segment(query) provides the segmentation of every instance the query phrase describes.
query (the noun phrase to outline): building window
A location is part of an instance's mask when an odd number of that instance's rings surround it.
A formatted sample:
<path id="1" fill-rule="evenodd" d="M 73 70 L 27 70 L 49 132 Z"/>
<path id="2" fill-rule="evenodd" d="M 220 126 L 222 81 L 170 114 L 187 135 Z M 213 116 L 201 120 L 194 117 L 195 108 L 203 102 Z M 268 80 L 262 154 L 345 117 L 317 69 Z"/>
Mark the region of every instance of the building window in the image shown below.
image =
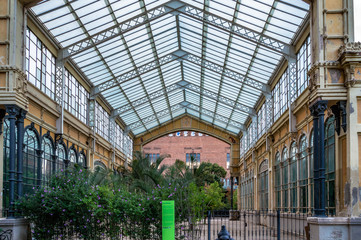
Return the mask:
<path id="1" fill-rule="evenodd" d="M 265 132 L 266 122 L 266 109 L 265 104 L 263 104 L 258 113 L 258 119 L 257 124 L 258 122 L 258 138 L 262 136 Z"/>
<path id="2" fill-rule="evenodd" d="M 244 210 L 248 209 L 250 210 L 254 208 L 254 204 L 253 199 L 254 199 L 253 190 L 254 189 L 253 182 L 253 171 L 249 171 L 245 173 L 245 174 L 241 179 L 241 208 Z"/>
<path id="3" fill-rule="evenodd" d="M 229 169 L 230 163 L 230 153 L 227 153 L 227 169 Z"/>
<path id="4" fill-rule="evenodd" d="M 311 50 L 310 41 L 310 37 L 309 35 L 301 47 L 296 57 L 297 65 L 297 96 L 299 96 L 306 88 L 308 84 L 309 79 L 307 73 L 311 66 Z"/>
<path id="5" fill-rule="evenodd" d="M 148 157 L 149 162 L 152 164 L 156 163 L 157 159 L 161 156 L 160 155 L 159 153 L 152 153 L 154 154 L 150 153 L 147 153 L 146 156 L 147 159 Z"/>
<path id="6" fill-rule="evenodd" d="M 266 159 L 260 164 L 259 171 L 259 206 L 261 210 L 265 210 L 268 209 L 268 160 Z"/>
<path id="7" fill-rule="evenodd" d="M 300 211 L 304 213 L 306 213 L 308 209 L 308 172 L 307 151 L 307 143 L 306 136 L 302 134 L 299 145 L 299 185 L 300 191 L 299 189 L 300 197 L 299 195 L 300 207 Z"/>
<path id="8" fill-rule="evenodd" d="M 54 95 L 55 89 L 55 58 L 49 50 L 45 46 L 35 35 L 33 32 L 28 29 L 26 31 L 26 45 L 25 62 L 26 73 L 28 80 L 38 88 L 52 99 L 56 98 Z"/>
<path id="9" fill-rule="evenodd" d="M 199 166 L 200 164 L 200 153 L 186 153 L 186 165 L 189 167 Z"/>
<path id="10" fill-rule="evenodd" d="M 81 153 L 79 156 L 78 160 L 78 164 L 83 167 L 86 167 L 86 157 L 84 153 Z"/>
<path id="11" fill-rule="evenodd" d="M 72 147 L 69 151 L 69 157 L 70 163 L 74 163 L 73 164 L 77 163 L 77 155 L 74 149 Z"/>
<path id="12" fill-rule="evenodd" d="M 272 93 L 274 101 L 274 120 L 278 119 L 286 110 L 288 107 L 288 71 L 287 68 L 276 85 L 273 90 Z"/>
<path id="13" fill-rule="evenodd" d="M 281 176 L 280 159 L 280 154 L 281 153 L 277 152 L 275 158 L 275 193 L 276 205 L 276 209 L 281 209 Z"/>
<path id="14" fill-rule="evenodd" d="M 124 147 L 124 151 L 123 151 L 125 155 L 129 158 L 132 158 L 133 156 L 133 140 L 128 136 L 124 136 L 124 141 L 123 145 Z"/>
<path id="15" fill-rule="evenodd" d="M 296 156 L 297 152 L 296 142 L 292 142 L 290 150 L 290 165 L 289 174 L 290 172 L 289 181 L 290 201 L 290 205 L 292 213 L 297 211 L 297 160 Z"/>
<path id="16" fill-rule="evenodd" d="M 64 102 L 64 106 L 67 111 L 68 111 L 84 123 L 86 123 L 87 115 L 87 101 L 89 97 L 89 94 L 85 89 L 76 79 L 69 71 L 65 70 L 65 81 Z"/>
<path id="17" fill-rule="evenodd" d="M 94 162 L 94 170 L 99 171 L 103 171 L 101 170 L 105 171 L 107 168 L 105 164 L 99 160 L 98 160 Z"/>
<path id="18" fill-rule="evenodd" d="M 51 175 L 55 172 L 55 168 L 53 158 L 54 152 L 52 141 L 49 137 L 44 137 L 42 141 L 42 145 L 43 151 L 41 166 L 42 172 L 41 170 L 42 178 L 41 176 L 42 181 L 42 185 L 46 184 L 49 182 Z"/>
<path id="19" fill-rule="evenodd" d="M 249 172 L 248 176 L 246 176 L 247 181 L 246 184 L 246 209 L 254 209 L 254 184 L 253 171 Z"/>
<path id="20" fill-rule="evenodd" d="M 108 140 L 109 130 L 109 119 L 110 117 L 106 110 L 97 102 L 96 101 L 95 108 L 95 119 L 96 123 L 95 124 L 95 129 L 96 133 L 103 137 L 104 139 Z"/>
<path id="21" fill-rule="evenodd" d="M 122 151 L 123 151 L 123 131 L 121 127 L 117 124 L 114 125 L 116 125 L 115 128 L 116 128 L 115 131 L 115 144 L 116 148 L 117 148 Z"/>
<path id="22" fill-rule="evenodd" d="M 24 185 L 24 193 L 31 193 L 34 186 L 39 186 L 41 183 L 41 179 L 40 158 L 37 157 L 37 150 L 40 150 L 38 141 L 39 137 L 37 133 L 33 130 L 27 129 L 24 134 L 24 154 L 23 159 L 24 166 L 23 164 L 24 169 L 23 173 Z"/>
<path id="23" fill-rule="evenodd" d="M 65 168 L 65 161 L 67 158 L 67 156 L 64 144 L 62 143 L 58 143 L 56 149 L 56 153 L 58 160 L 57 158 L 56 167 L 56 171 L 57 171 L 61 170 Z"/>
<path id="24" fill-rule="evenodd" d="M 287 152 L 287 148 L 284 148 L 282 152 L 282 160 L 281 158 L 282 164 L 282 196 L 283 200 L 282 203 L 282 207 L 285 212 L 288 211 L 288 161 Z"/>
<path id="25" fill-rule="evenodd" d="M 335 134 L 334 117 L 330 117 L 327 121 L 325 125 L 325 158 L 326 170 L 325 174 L 326 192 L 326 206 L 327 214 L 330 216 L 335 215 Z"/>

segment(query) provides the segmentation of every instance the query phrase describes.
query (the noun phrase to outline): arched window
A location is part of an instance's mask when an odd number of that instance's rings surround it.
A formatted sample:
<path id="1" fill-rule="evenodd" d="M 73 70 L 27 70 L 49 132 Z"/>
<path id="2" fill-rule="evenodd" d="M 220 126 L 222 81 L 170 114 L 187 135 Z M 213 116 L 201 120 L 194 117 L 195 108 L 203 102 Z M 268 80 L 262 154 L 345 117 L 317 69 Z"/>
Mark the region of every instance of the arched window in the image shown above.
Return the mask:
<path id="1" fill-rule="evenodd" d="M 264 210 L 268 209 L 268 159 L 266 159 L 260 164 L 259 171 L 259 203 L 260 209 Z"/>
<path id="2" fill-rule="evenodd" d="M 326 170 L 325 174 L 326 192 L 326 206 L 327 214 L 330 215 L 335 215 L 335 134 L 334 117 L 330 117 L 325 124 L 325 160 Z"/>
<path id="3" fill-rule="evenodd" d="M 305 135 L 301 135 L 303 136 L 300 138 L 299 147 L 299 180 L 300 194 L 299 198 L 300 204 L 300 211 L 304 213 L 307 212 L 308 202 L 308 172 L 307 151 L 307 140 Z"/>
<path id="4" fill-rule="evenodd" d="M 310 186 L 311 189 L 310 190 L 311 194 L 310 195 L 311 202 L 310 207 L 313 208 L 314 204 L 314 198 L 313 193 L 314 189 L 313 185 L 314 181 L 313 179 L 314 173 L 313 175 L 314 163 L 314 136 L 313 129 L 310 134 L 310 143 L 309 141 L 310 149 L 310 166 L 309 170 Z"/>
<path id="5" fill-rule="evenodd" d="M 106 170 L 107 168 L 104 163 L 103 163 L 99 161 L 95 161 L 94 164 L 94 168 L 95 170 L 99 169 Z"/>
<path id="6" fill-rule="evenodd" d="M 276 204 L 276 208 L 279 209 L 281 208 L 281 177 L 280 160 L 280 154 L 278 151 L 275 156 L 275 194 Z"/>
<path id="7" fill-rule="evenodd" d="M 24 145 L 23 168 L 23 177 L 24 189 L 24 193 L 28 193 L 32 191 L 33 186 L 37 186 L 41 185 L 41 159 L 38 155 L 38 150 L 40 150 L 39 141 L 39 136 L 37 132 L 31 127 L 25 131 L 24 136 Z"/>
<path id="8" fill-rule="evenodd" d="M 289 180 L 290 200 L 290 205 L 292 213 L 297 211 L 297 156 L 296 158 L 297 151 L 296 142 L 292 142 L 290 150 L 290 173 Z"/>
<path id="9" fill-rule="evenodd" d="M 43 152 L 41 166 L 41 174 L 42 184 L 45 185 L 47 184 L 52 174 L 55 170 L 54 162 L 53 160 L 54 150 L 52 141 L 49 136 L 45 136 L 42 141 L 42 148 Z"/>
<path id="10" fill-rule="evenodd" d="M 84 167 L 86 167 L 86 157 L 84 153 L 85 152 L 81 152 L 79 155 L 79 157 L 78 162 L 79 166 Z"/>
<path id="11" fill-rule="evenodd" d="M 282 166 L 282 198 L 283 196 L 282 206 L 284 211 L 288 211 L 288 159 L 287 148 L 284 148 L 282 152 L 282 160 L 281 158 Z"/>
<path id="12" fill-rule="evenodd" d="M 70 163 L 77 163 L 77 156 L 76 152 L 74 148 L 70 148 L 69 153 L 69 157 Z"/>
<path id="13" fill-rule="evenodd" d="M 65 147 L 63 143 L 59 143 L 57 144 L 56 153 L 57 158 L 56 165 L 56 171 L 60 171 L 65 169 L 65 162 L 64 162 L 67 158 L 66 151 Z"/>

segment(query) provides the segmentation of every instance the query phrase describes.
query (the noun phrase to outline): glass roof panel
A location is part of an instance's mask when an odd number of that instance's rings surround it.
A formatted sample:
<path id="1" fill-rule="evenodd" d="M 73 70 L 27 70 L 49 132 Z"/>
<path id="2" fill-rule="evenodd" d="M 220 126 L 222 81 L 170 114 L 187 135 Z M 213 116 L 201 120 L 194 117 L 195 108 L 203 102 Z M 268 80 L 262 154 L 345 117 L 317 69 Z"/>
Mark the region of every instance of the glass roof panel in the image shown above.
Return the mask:
<path id="1" fill-rule="evenodd" d="M 182 1 L 199 9 L 192 17 L 182 12 L 177 14 L 161 12 L 168 9 L 162 7 L 170 0 L 148 0 L 136 1 L 110 0 L 104 1 L 88 0 L 64 1 L 51 0 L 42 2 L 32 8 L 31 12 L 44 26 L 57 43 L 66 49 L 75 49 L 71 54 L 71 59 L 92 85 L 102 89 L 100 94 L 113 109 L 130 104 L 139 99 L 148 100 L 119 115 L 127 125 L 135 123 L 133 133 L 139 134 L 186 112 L 234 133 L 240 132 L 239 126 L 233 126 L 227 119 L 243 124 L 248 119 L 248 115 L 233 107 L 232 102 L 215 101 L 221 96 L 244 105 L 254 108 L 262 97 L 262 91 L 239 79 L 244 78 L 267 85 L 284 56 L 262 43 L 257 43 L 257 37 L 252 41 L 238 33 L 245 27 L 250 36 L 258 36 L 270 37 L 286 44 L 291 42 L 308 14 L 309 5 L 302 0 L 287 1 L 283 0 L 192 0 Z M 190 104 L 186 109 L 175 107 L 172 113 L 159 117 L 159 121 L 146 119 L 163 110 L 184 102 Z M 216 20 L 217 26 L 205 21 L 203 9 L 224 21 Z M 182 51 L 191 54 L 180 60 L 174 58 L 182 56 Z M 190 87 L 176 87 L 186 82 L 194 84 Z M 140 117 L 144 122 L 145 127 L 140 122 Z M 105 86 L 108 82 L 112 87 Z"/>
<path id="2" fill-rule="evenodd" d="M 217 0 L 219 1 L 210 1 L 209 8 L 209 12 L 213 14 L 217 15 L 230 21 L 232 21 L 233 16 L 236 3 L 236 1 L 226 0 L 221 1 Z"/>
<path id="3" fill-rule="evenodd" d="M 208 122 L 212 122 L 213 120 L 214 119 L 204 114 L 202 114 L 201 117 L 201 119 Z"/>
<path id="4" fill-rule="evenodd" d="M 52 0 L 48 1 L 43 1 L 31 8 L 37 15 L 40 15 L 46 12 L 47 12 L 52 9 L 55 9 L 64 5 L 64 2 L 56 0 Z"/>

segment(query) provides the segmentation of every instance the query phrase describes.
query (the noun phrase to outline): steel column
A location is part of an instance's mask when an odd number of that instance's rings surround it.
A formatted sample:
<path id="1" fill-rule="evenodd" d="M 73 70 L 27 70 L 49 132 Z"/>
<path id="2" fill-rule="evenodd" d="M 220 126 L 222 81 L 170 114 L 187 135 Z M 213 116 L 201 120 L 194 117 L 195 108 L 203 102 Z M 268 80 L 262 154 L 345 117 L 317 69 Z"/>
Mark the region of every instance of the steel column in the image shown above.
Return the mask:
<path id="1" fill-rule="evenodd" d="M 22 197 L 23 195 L 23 151 L 24 131 L 24 119 L 27 113 L 28 112 L 22 109 L 19 109 L 16 122 L 17 130 L 17 191 L 18 197 Z"/>
<path id="2" fill-rule="evenodd" d="M 310 106 L 311 113 L 313 117 L 314 133 L 314 153 L 313 151 L 314 157 L 314 215 L 318 217 L 324 217 L 326 212 L 325 207 L 326 194 L 325 191 L 325 170 L 324 135 L 324 111 L 326 110 L 328 101 L 321 100 Z"/>
<path id="3" fill-rule="evenodd" d="M 230 177 L 231 185 L 231 210 L 233 210 L 233 179 L 234 181 L 233 177 Z"/>
<path id="4" fill-rule="evenodd" d="M 319 121 L 319 152 L 320 156 L 319 161 L 319 182 L 320 192 L 319 197 L 320 195 L 319 204 L 319 212 L 320 216 L 326 216 L 326 201 L 325 180 L 325 172 L 326 168 L 325 163 L 325 159 L 324 138 L 325 134 L 324 119 L 324 112 L 327 108 L 327 102 L 329 101 L 319 101 L 318 103 L 319 113 L 318 111 Z"/>
<path id="5" fill-rule="evenodd" d="M 8 113 L 9 127 L 9 139 L 10 143 L 9 156 L 9 209 L 8 218 L 14 218 L 15 208 L 14 210 L 15 196 L 15 180 L 16 182 L 15 176 L 16 170 L 15 172 L 16 144 L 16 131 L 15 126 L 16 116 L 18 115 L 19 111 L 19 107 L 18 107 L 14 105 L 7 105 L 6 108 L 6 112 Z"/>

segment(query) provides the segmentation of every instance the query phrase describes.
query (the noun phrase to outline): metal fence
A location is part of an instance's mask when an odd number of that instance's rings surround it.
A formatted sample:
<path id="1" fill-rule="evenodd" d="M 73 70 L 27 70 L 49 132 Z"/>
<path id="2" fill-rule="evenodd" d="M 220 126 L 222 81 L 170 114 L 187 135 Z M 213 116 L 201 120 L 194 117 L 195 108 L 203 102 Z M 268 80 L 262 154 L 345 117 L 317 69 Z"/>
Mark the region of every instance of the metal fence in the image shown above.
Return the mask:
<path id="1" fill-rule="evenodd" d="M 281 213 L 280 211 L 262 210 L 247 210 L 245 211 L 221 211 L 209 212 L 208 217 L 208 235 L 206 239 L 205 237 L 199 239 L 212 240 L 217 239 L 217 233 L 221 230 L 221 226 L 225 225 L 231 237 L 235 240 L 245 240 L 250 239 L 254 240 L 263 239 L 270 239 L 279 240 L 283 239 L 292 240 L 310 239 L 306 237 L 308 233 L 307 220 L 308 214 L 300 213 Z"/>
<path id="2" fill-rule="evenodd" d="M 183 223 L 178 223 L 175 227 L 176 240 L 216 240 L 223 224 L 231 236 L 234 240 L 293 240 L 310 239 L 307 235 L 307 217 L 310 215 L 303 213 L 284 213 L 279 211 L 267 210 L 259 210 L 233 211 L 226 210 L 222 211 L 215 211 L 209 212 L 202 217 L 197 216 L 198 221 L 192 221 L 192 219 Z M 122 222 L 118 227 L 117 237 L 111 239 L 131 240 L 138 239 L 161 239 L 161 233 L 156 231 L 150 233 L 141 237 L 134 235 L 134 232 L 139 231 L 140 224 Z M 61 232 L 55 239 L 100 239 L 109 240 L 106 236 L 95 229 L 94 234 L 85 238 L 76 234 L 66 227 Z"/>

